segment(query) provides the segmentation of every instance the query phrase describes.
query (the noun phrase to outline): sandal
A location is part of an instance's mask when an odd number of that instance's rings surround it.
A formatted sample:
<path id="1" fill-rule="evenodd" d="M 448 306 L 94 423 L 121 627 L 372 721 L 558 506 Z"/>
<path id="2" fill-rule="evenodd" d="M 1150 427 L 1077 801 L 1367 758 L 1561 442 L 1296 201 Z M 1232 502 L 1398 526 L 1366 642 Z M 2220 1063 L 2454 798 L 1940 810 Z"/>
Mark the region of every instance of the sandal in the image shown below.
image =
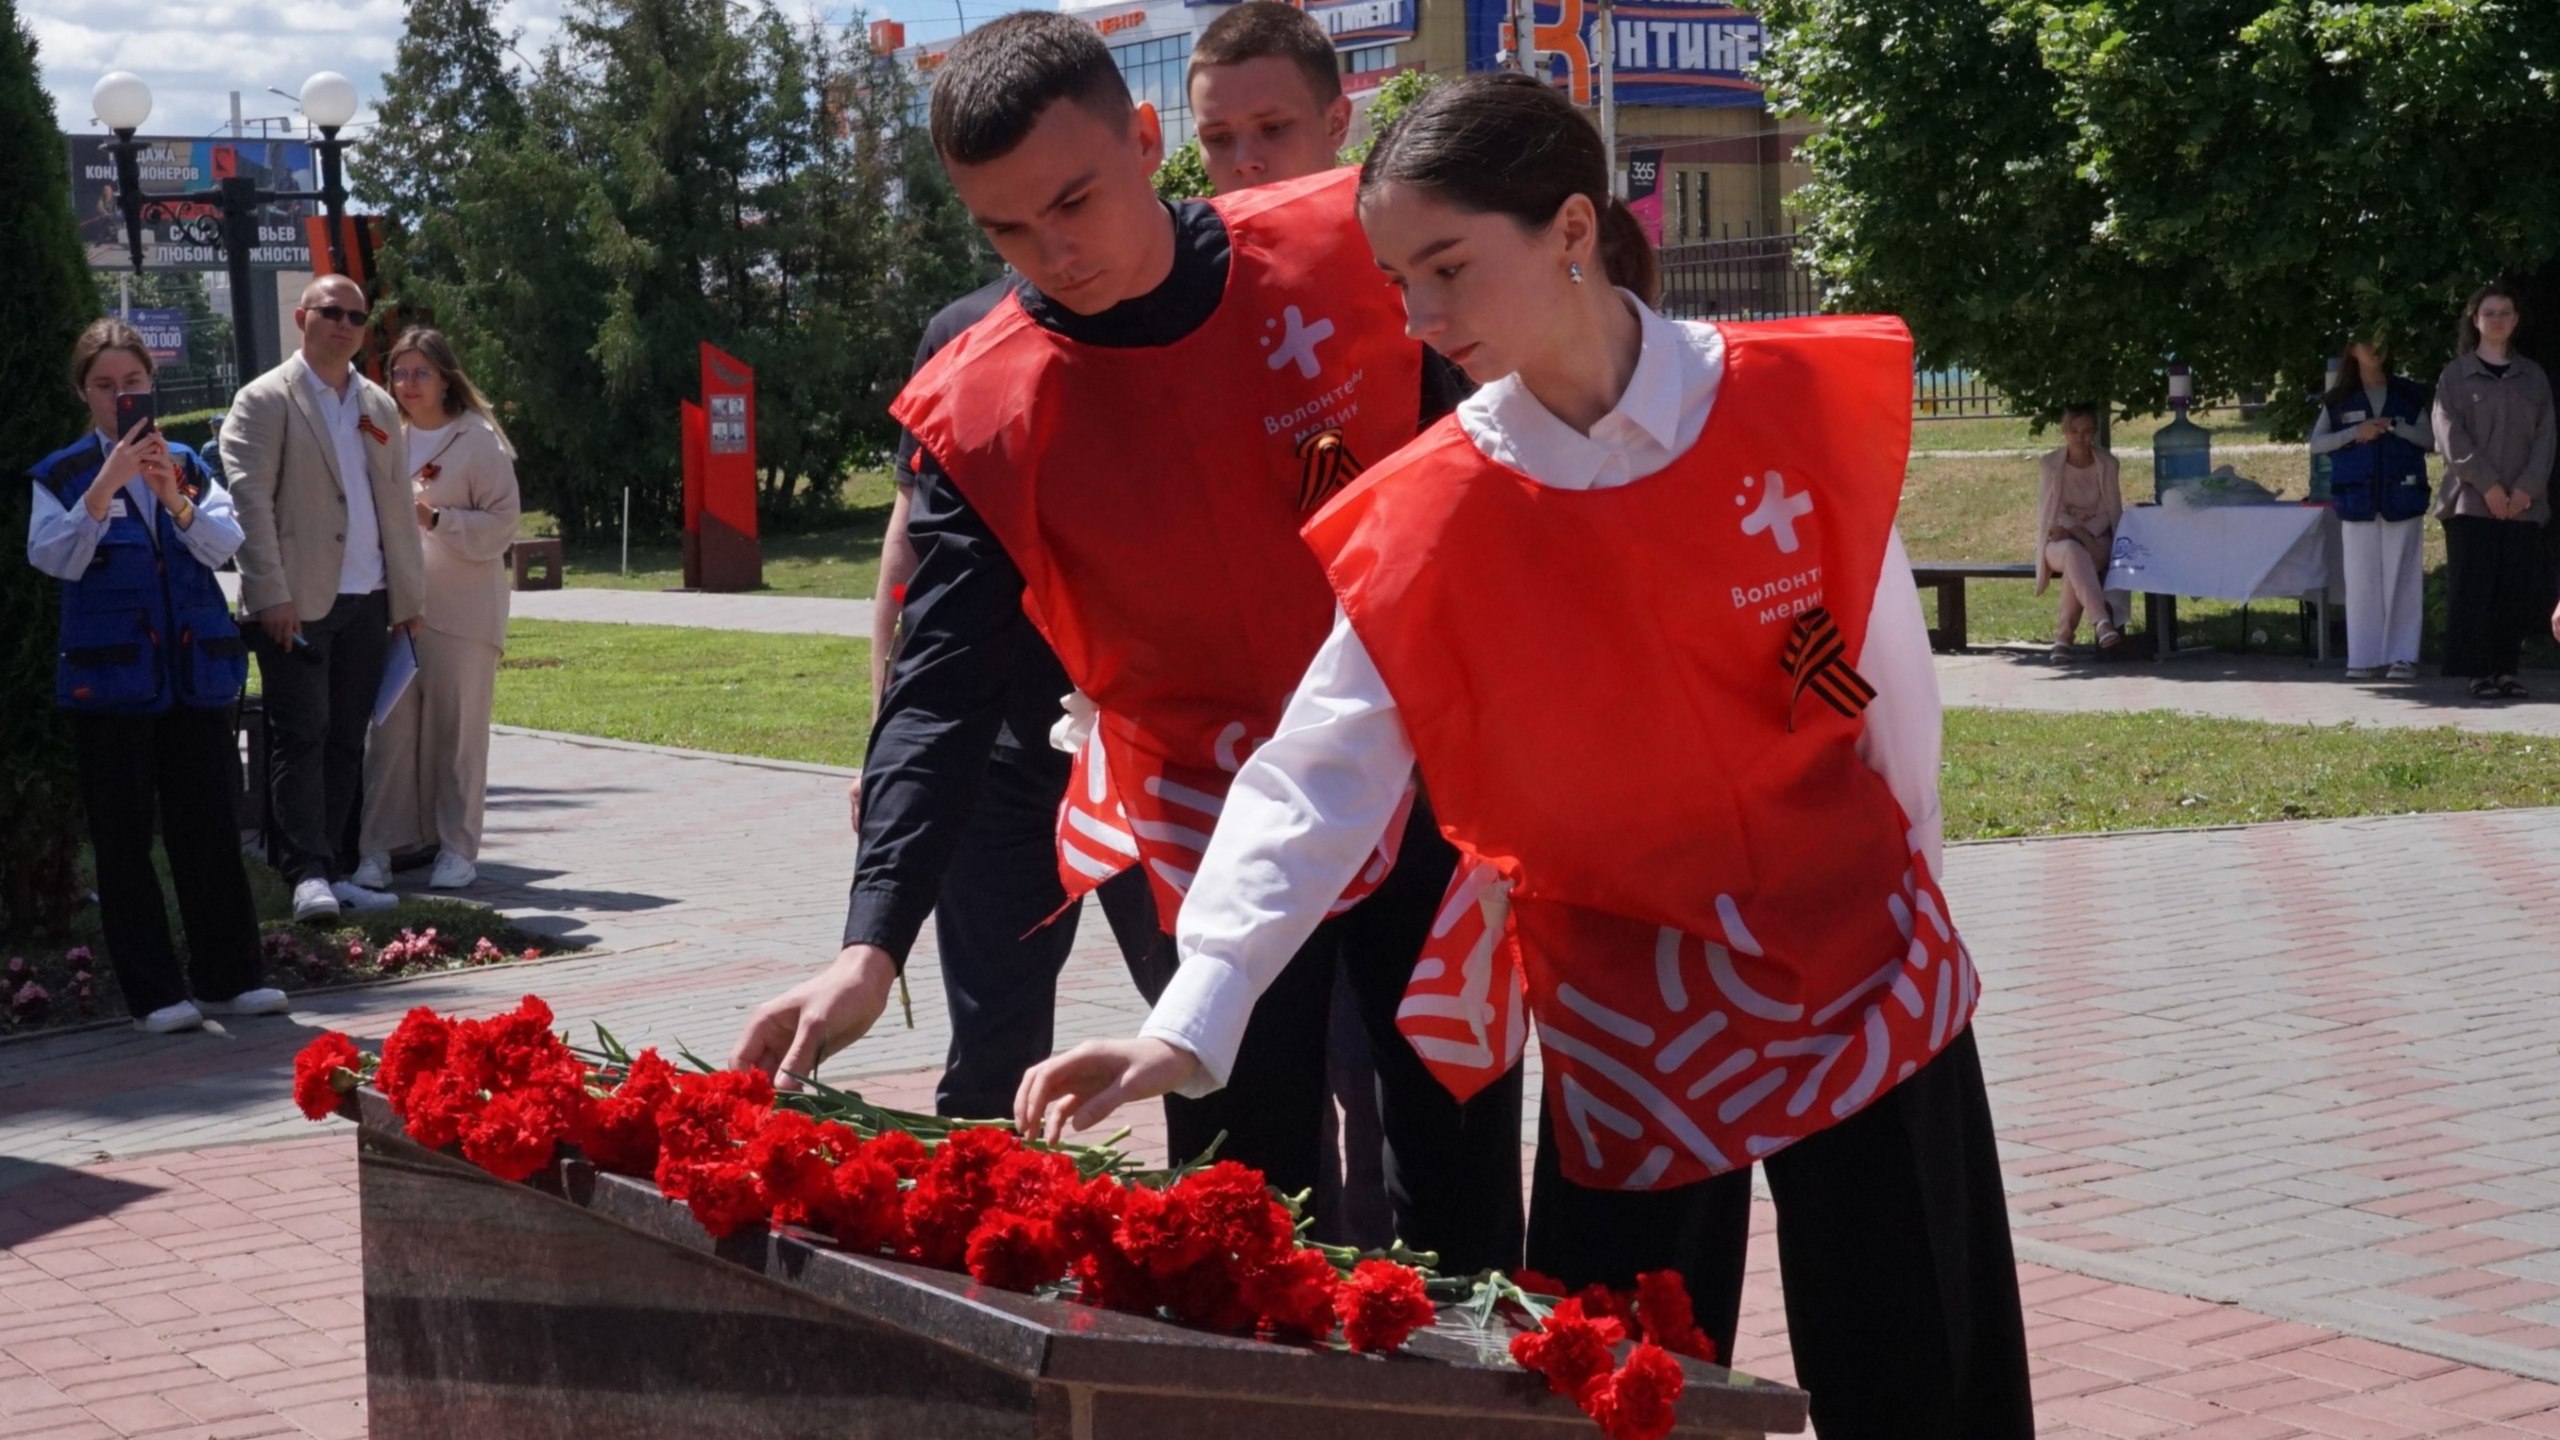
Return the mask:
<path id="1" fill-rule="evenodd" d="M 2503 692 L 2499 682 L 2494 678 L 2483 677 L 2474 679 L 2470 684 L 2469 690 L 2470 697 L 2476 700 L 2490 700 L 2503 698 Z"/>
<path id="2" fill-rule="evenodd" d="M 2096 629 L 2098 647 L 2102 655 L 2113 651 L 2123 643 L 2122 631 L 2111 623 L 2101 623 Z"/>
<path id="3" fill-rule="evenodd" d="M 2498 692 L 2502 698 L 2515 699 L 2529 698 L 2530 692 L 2513 676 L 2499 677 Z"/>

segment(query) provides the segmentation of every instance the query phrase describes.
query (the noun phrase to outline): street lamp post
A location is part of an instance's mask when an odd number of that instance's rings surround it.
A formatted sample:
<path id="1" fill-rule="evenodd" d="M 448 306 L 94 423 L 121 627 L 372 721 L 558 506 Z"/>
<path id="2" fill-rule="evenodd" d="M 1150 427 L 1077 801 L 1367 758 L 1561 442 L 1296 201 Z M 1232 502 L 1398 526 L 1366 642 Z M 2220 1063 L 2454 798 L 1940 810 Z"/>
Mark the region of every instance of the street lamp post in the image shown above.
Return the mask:
<path id="1" fill-rule="evenodd" d="M 306 116 L 318 129 L 321 187 L 318 191 L 274 191 L 261 188 L 253 178 L 236 175 L 222 180 L 217 188 L 162 198 L 219 206 L 232 301 L 237 382 L 243 384 L 257 372 L 251 255 L 257 243 L 257 217 L 260 207 L 277 202 L 320 201 L 327 218 L 327 240 L 333 268 L 348 274 L 342 233 L 347 194 L 343 181 L 341 128 L 353 119 L 359 104 L 355 85 L 342 75 L 323 71 L 307 79 L 299 96 Z M 93 113 L 117 138 L 107 147 L 116 157 L 119 205 L 125 220 L 132 266 L 137 273 L 145 267 L 142 234 L 144 207 L 136 133 L 148 119 L 153 100 L 147 83 L 127 71 L 104 75 L 92 90 Z M 370 252 L 369 236 L 359 235 L 359 249 Z"/>

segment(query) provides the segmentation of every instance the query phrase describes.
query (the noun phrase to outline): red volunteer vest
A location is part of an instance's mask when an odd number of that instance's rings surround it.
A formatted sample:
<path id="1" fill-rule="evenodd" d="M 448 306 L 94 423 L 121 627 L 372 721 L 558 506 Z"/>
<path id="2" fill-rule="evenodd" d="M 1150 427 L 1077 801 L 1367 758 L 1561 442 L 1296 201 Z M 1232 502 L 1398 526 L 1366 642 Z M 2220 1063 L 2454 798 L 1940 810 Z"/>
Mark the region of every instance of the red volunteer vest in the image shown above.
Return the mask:
<path id="1" fill-rule="evenodd" d="M 1042 328 L 1012 299 L 940 351 L 891 408 L 994 531 L 1026 579 L 1025 610 L 1101 715 L 1060 815 L 1061 874 L 1074 896 L 1143 857 L 1169 930 L 1237 768 L 1266 737 L 1332 623 L 1332 593 L 1297 532 L 1309 512 L 1359 470 L 1413 439 L 1419 416 L 1420 348 L 1404 336 L 1401 302 L 1375 266 L 1353 211 L 1356 171 L 1343 170 L 1212 201 L 1228 230 L 1231 258 L 1224 298 L 1203 327 L 1169 346 L 1131 349 L 1085 346 Z"/>
<path id="2" fill-rule="evenodd" d="M 1606 491 L 1551 489 L 1485 458 L 1451 419 L 1364 476 L 1307 527 L 1348 615 L 1400 707 L 1441 826 L 1466 857 L 1399 1021 L 1431 1067 L 1462 1096 L 1500 1074 L 1519 1053 L 1522 991 L 1538 1025 L 1566 1174 L 1586 1186 L 1638 1189 L 1679 1185 L 1742 1166 L 1856 1113 L 1939 1051 L 1967 1022 L 1978 985 L 1901 807 L 1855 750 L 1872 690 L 1854 673 L 1908 458 L 1912 347 L 1898 320 L 1866 318 L 1725 325 L 1725 373 L 1705 433 L 1665 471 Z"/>

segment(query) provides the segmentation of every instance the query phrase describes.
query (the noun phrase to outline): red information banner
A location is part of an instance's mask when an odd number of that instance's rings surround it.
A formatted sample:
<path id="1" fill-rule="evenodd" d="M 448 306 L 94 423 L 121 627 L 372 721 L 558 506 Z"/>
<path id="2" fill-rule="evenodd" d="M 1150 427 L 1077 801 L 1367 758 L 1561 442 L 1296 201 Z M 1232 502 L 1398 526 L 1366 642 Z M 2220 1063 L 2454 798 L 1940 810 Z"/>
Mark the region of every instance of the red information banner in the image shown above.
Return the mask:
<path id="1" fill-rule="evenodd" d="M 700 346 L 702 402 L 685 404 L 685 581 L 688 587 L 714 591 L 761 589 L 761 549 L 757 530 L 754 371 L 743 362 L 706 342 Z"/>

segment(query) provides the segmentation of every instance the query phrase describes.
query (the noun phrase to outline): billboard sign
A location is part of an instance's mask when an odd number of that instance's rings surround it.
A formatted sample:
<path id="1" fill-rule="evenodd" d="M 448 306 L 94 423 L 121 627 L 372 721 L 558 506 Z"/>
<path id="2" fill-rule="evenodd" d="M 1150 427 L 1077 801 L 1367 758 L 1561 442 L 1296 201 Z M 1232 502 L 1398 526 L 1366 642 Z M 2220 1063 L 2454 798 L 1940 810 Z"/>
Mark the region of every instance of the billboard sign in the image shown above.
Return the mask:
<path id="1" fill-rule="evenodd" d="M 184 365 L 188 360 L 186 311 L 170 308 L 134 308 L 125 319 L 140 333 L 149 349 L 155 366 Z"/>
<path id="2" fill-rule="evenodd" d="M 269 191 L 317 189 L 313 146 L 301 141 L 140 136 L 144 147 L 138 157 L 144 201 L 144 264 L 149 269 L 225 270 L 219 205 L 170 198 L 190 192 L 213 190 L 227 177 L 247 176 Z M 110 136 L 76 135 L 69 138 L 69 174 L 75 217 L 93 269 L 119 269 L 131 265 Z M 262 206 L 250 259 L 253 268 L 264 270 L 310 270 L 312 260 L 300 218 L 312 208 L 307 201 Z"/>
<path id="3" fill-rule="evenodd" d="M 1692 0 L 1619 0 L 1613 6 L 1616 99 L 1621 106 L 1760 106 L 1764 89 L 1752 75 L 1765 41 L 1760 18 L 1741 6 Z M 1598 92 L 1597 5 L 1591 0 L 1534 0 L 1535 46 L 1545 73 L 1580 105 L 1595 104 Z M 1497 69 L 1508 19 L 1507 0 L 1466 0 L 1468 69 Z"/>

